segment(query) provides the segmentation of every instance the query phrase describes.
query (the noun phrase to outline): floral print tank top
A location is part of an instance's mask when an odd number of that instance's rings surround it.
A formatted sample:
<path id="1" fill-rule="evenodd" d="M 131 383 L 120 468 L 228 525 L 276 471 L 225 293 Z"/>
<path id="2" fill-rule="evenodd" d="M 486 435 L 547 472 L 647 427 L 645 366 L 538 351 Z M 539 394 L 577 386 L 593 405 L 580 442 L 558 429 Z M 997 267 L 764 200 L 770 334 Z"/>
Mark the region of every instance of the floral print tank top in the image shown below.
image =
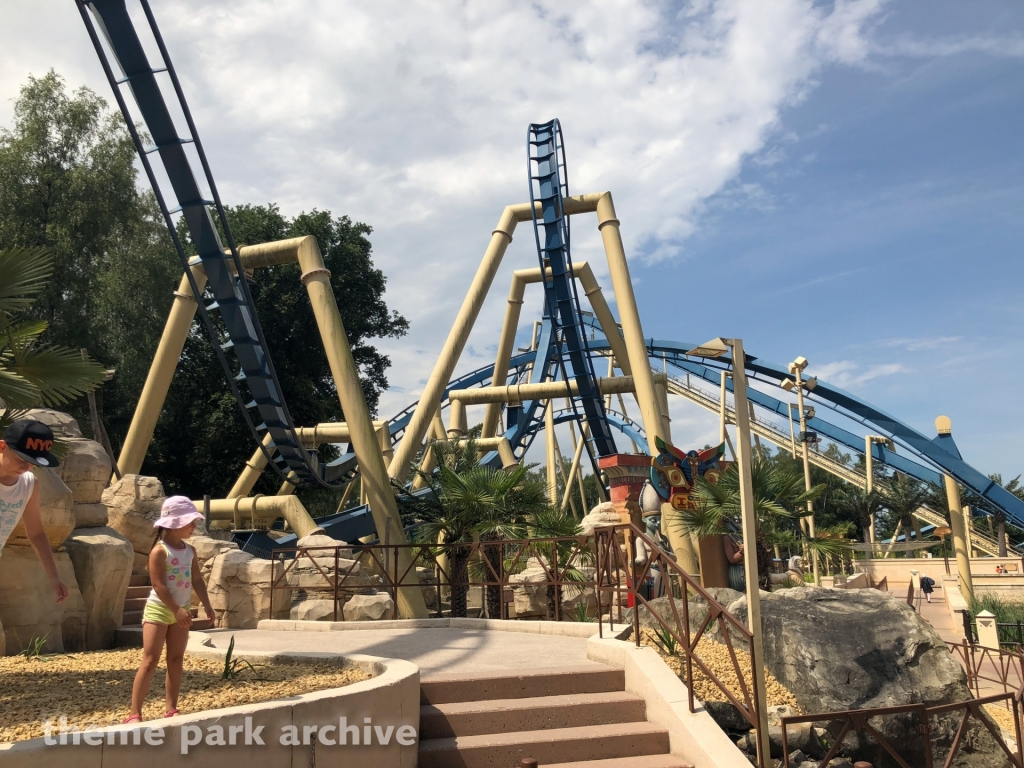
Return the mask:
<path id="1" fill-rule="evenodd" d="M 165 548 L 166 555 L 164 580 L 167 588 L 178 606 L 184 607 L 190 604 L 192 592 L 191 575 L 193 556 L 193 550 L 186 543 L 181 550 L 172 548 L 162 540 L 157 543 Z M 156 604 L 163 605 L 154 589 L 150 593 L 148 601 Z"/>

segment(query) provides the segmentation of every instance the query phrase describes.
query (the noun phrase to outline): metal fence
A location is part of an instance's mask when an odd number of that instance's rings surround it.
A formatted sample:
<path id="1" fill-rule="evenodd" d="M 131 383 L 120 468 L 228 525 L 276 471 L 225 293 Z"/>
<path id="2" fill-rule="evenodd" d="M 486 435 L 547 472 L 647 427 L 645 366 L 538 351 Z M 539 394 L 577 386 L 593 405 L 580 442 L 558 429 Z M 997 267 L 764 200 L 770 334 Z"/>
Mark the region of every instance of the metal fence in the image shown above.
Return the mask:
<path id="1" fill-rule="evenodd" d="M 271 561 L 270 616 L 275 616 L 275 603 L 297 588 L 332 595 L 335 622 L 344 616 L 340 608 L 348 597 L 368 588 L 360 573 L 377 576 L 376 590 L 388 591 L 397 604 L 399 592 L 406 589 L 435 590 L 437 600 L 434 615 L 443 617 L 442 588 L 462 592 L 475 587 L 483 588 L 485 605 L 494 609 L 490 617 L 507 619 L 514 589 L 544 589 L 548 606 L 547 618 L 557 621 L 571 618 L 563 608 L 564 601 L 591 589 L 595 600 L 599 635 L 614 624 L 630 623 L 636 646 L 642 643 L 641 606 L 647 609 L 645 622 L 669 637 L 679 650 L 691 711 L 695 711 L 694 678 L 702 674 L 755 727 L 759 718 L 751 684 L 757 665 L 753 653 L 752 634 L 651 538 L 630 523 L 599 528 L 589 536 L 467 542 L 441 545 L 417 544 L 340 545 L 332 547 L 305 547 L 275 550 Z M 700 642 L 706 639 L 726 646 L 739 691 L 731 690 L 701 656 Z M 653 605 L 650 584 L 659 581 L 665 596 L 660 612 Z M 531 565 L 534 579 L 528 583 L 512 580 Z M 418 567 L 433 575 L 429 583 L 423 583 Z M 748 654 L 749 664 L 741 663 L 737 648 Z"/>
<path id="2" fill-rule="evenodd" d="M 1024 768 L 1024 755 L 1021 750 L 1021 700 L 1024 688 L 1012 693 L 1005 693 L 967 701 L 932 707 L 916 704 L 884 708 L 842 711 L 787 717 L 781 719 L 784 768 L 790 768 L 788 742 L 788 726 L 801 723 L 838 723 L 842 724 L 825 757 L 818 764 L 818 768 L 825 768 L 841 749 L 847 736 L 852 732 L 867 736 L 902 768 L 934 768 L 937 746 L 934 735 L 933 718 L 943 716 L 963 714 L 942 765 L 948 768 L 965 743 L 969 722 L 973 718 L 984 725 L 1014 767 Z M 902 740 L 897 747 L 888 741 L 870 721 L 879 719 L 909 716 L 917 718 L 919 739 Z M 1012 751 L 1000 731 L 983 711 L 984 705 L 1003 703 L 1013 711 L 1015 744 Z M 912 754 L 916 763 L 912 764 L 905 759 Z"/>

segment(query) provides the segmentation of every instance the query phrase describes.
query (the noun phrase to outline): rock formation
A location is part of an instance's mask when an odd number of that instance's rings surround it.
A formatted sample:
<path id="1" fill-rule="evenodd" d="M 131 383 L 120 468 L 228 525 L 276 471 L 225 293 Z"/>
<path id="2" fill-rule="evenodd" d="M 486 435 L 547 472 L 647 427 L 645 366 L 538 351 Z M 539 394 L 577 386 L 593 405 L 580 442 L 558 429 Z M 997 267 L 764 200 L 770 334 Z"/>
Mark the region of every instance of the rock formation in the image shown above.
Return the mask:
<path id="1" fill-rule="evenodd" d="M 344 605 L 344 616 L 346 621 L 367 621 L 386 620 L 394 618 L 394 603 L 391 597 L 385 593 L 377 593 L 367 595 L 359 594 L 353 595 Z"/>
<path id="2" fill-rule="evenodd" d="M 131 545 L 126 539 L 111 528 L 93 528 L 77 528 L 65 543 L 80 588 L 86 611 L 86 648 L 91 649 L 104 649 L 112 646 L 116 631 L 122 624 L 124 603 L 132 571 L 134 555 Z"/>
<path id="3" fill-rule="evenodd" d="M 55 551 L 54 556 L 60 577 L 68 587 L 69 595 L 63 604 L 58 604 L 46 573 L 31 547 L 7 545 L 0 560 L 0 621 L 5 629 L 6 654 L 17 654 L 35 638 L 47 638 L 43 648 L 48 652 L 65 652 L 86 650 L 87 610 L 67 551 Z"/>
<path id="4" fill-rule="evenodd" d="M 155 478 L 140 475 L 128 474 L 105 489 L 102 494 L 102 501 L 107 507 L 110 526 L 130 542 L 135 554 L 133 572 L 141 572 L 146 569 L 150 550 L 155 542 L 154 522 L 159 518 L 161 505 L 165 496 L 162 484 Z"/>

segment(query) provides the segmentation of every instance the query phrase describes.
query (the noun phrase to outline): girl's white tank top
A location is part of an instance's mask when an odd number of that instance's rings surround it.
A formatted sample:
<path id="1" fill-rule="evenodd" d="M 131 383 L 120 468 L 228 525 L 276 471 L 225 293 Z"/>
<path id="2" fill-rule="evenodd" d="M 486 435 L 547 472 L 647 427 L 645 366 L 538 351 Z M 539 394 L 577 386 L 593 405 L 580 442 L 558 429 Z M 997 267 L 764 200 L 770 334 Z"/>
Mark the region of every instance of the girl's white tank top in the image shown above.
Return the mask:
<path id="1" fill-rule="evenodd" d="M 19 476 L 18 480 L 11 486 L 0 484 L 0 553 L 14 529 L 20 521 L 33 491 L 36 478 L 31 472 L 25 472 Z"/>

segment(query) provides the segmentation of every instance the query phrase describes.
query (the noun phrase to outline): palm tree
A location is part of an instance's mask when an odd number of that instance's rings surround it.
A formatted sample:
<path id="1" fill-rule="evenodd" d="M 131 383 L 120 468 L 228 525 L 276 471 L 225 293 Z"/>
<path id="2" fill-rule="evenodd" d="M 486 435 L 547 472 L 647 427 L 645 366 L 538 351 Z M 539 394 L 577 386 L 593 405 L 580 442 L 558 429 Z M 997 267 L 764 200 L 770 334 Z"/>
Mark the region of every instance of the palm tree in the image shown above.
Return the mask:
<path id="1" fill-rule="evenodd" d="M 759 585 L 763 589 L 769 589 L 773 558 L 770 546 L 773 539 L 784 538 L 784 534 L 796 528 L 792 523 L 810 514 L 806 509 L 806 501 L 816 499 L 825 489 L 824 485 L 817 485 L 809 491 L 804 490 L 802 476 L 785 470 L 761 455 L 754 459 L 751 469 L 754 508 L 756 519 L 756 539 Z M 740 525 L 741 512 L 738 469 L 734 463 L 714 484 L 698 477 L 697 488 L 697 509 L 683 511 L 680 517 L 682 528 L 701 537 L 729 533 L 729 523 Z M 813 551 L 823 554 L 840 550 L 840 541 L 827 537 L 809 537 L 799 533 Z"/>
<path id="2" fill-rule="evenodd" d="M 483 581 L 500 581 L 503 573 L 503 549 L 499 541 L 522 536 L 528 518 L 548 507 L 544 487 L 531 480 L 528 467 L 518 466 L 510 470 L 478 465 L 475 441 L 469 440 L 459 448 L 436 442 L 438 468 L 433 474 L 423 476 L 429 485 L 430 493 L 417 498 L 401 489 L 399 497 L 405 518 L 419 523 L 415 533 L 419 540 L 439 544 L 449 557 L 452 616 L 466 617 L 469 582 L 469 563 L 475 540 L 480 540 L 484 560 Z M 487 616 L 500 616 L 502 587 L 493 583 L 485 588 Z"/>
<path id="3" fill-rule="evenodd" d="M 528 527 L 529 537 L 534 538 L 567 538 L 579 535 L 580 529 L 578 520 L 555 508 L 549 507 L 532 515 Z M 577 555 L 578 564 L 569 562 L 574 556 L 572 543 L 568 541 L 538 546 L 550 569 L 557 562 L 558 572 L 563 572 L 567 581 L 586 581 L 585 577 L 574 565 L 591 565 L 593 556 L 590 550 L 581 550 Z M 556 585 L 548 584 L 546 591 L 548 619 L 555 619 L 555 605 Z"/>
<path id="4" fill-rule="evenodd" d="M 28 315 L 37 295 L 43 291 L 53 272 L 52 259 L 41 248 L 11 248 L 0 250 L 0 409 L 0 434 L 13 421 L 21 417 L 29 408 L 64 404 L 89 392 L 103 381 L 104 369 L 99 363 L 83 357 L 79 351 L 39 343 L 39 339 L 49 326 L 46 321 L 29 319 Z"/>
<path id="5" fill-rule="evenodd" d="M 859 486 L 847 485 L 838 493 L 834 494 L 831 500 L 831 506 L 838 515 L 845 518 L 855 520 L 862 530 L 864 544 L 870 543 L 870 526 L 872 518 L 883 509 L 883 496 L 876 488 L 869 492 Z"/>
<path id="6" fill-rule="evenodd" d="M 902 523 L 907 541 L 911 540 L 909 534 L 911 530 L 915 531 L 917 542 L 922 539 L 919 523 L 915 515 L 919 508 L 933 499 L 934 491 L 925 484 L 907 475 L 897 474 L 882 486 L 881 493 L 883 505 L 898 522 Z M 917 557 L 916 550 L 912 556 Z"/>

